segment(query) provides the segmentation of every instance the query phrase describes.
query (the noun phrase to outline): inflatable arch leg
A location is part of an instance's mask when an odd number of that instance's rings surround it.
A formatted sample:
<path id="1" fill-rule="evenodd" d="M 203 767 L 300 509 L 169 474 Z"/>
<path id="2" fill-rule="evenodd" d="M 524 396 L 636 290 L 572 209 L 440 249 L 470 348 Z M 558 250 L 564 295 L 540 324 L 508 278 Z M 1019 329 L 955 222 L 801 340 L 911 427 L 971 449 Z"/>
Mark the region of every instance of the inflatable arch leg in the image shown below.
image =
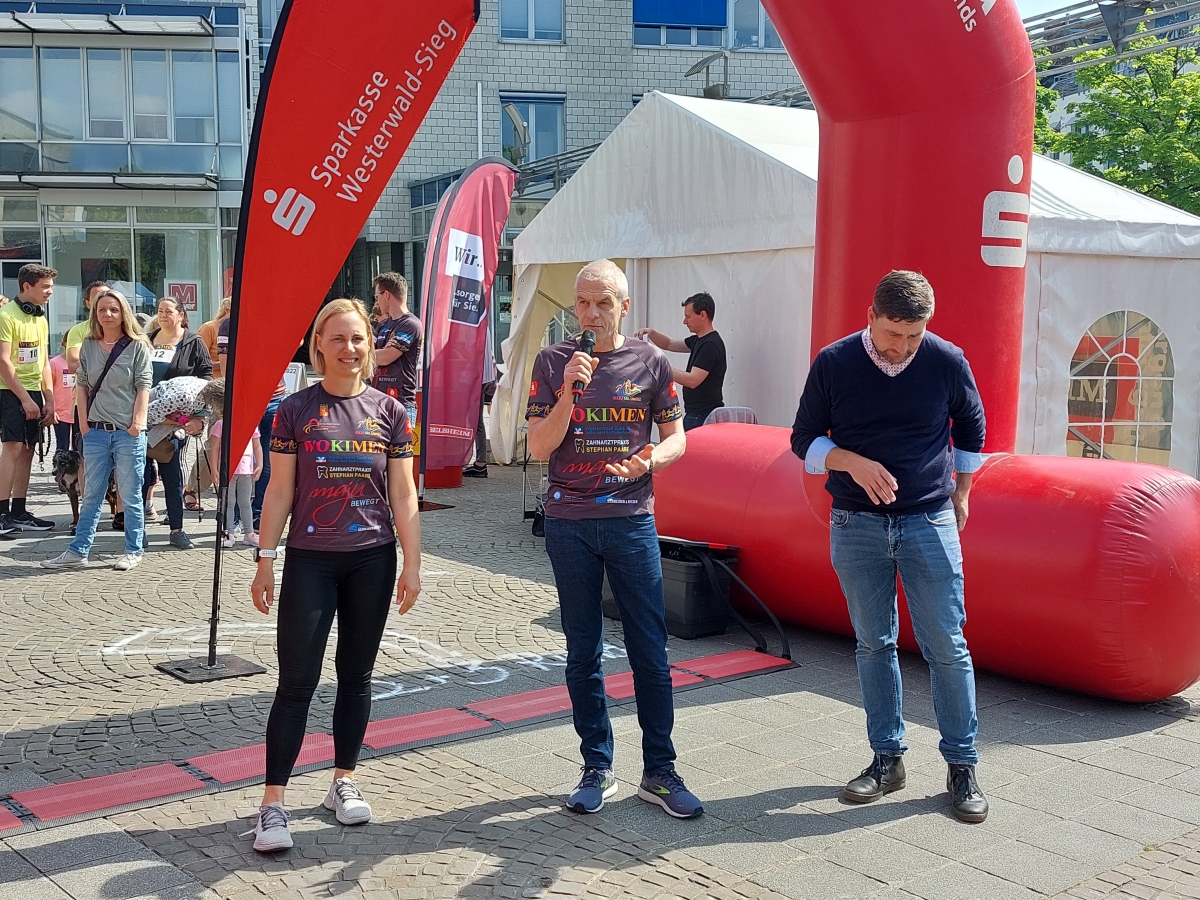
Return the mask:
<path id="1" fill-rule="evenodd" d="M 988 414 L 987 451 L 1013 451 L 1015 444 L 1023 318 L 1025 247 L 1028 222 L 1036 67 L 1015 0 L 929 0 L 921 3 L 833 2 L 826 0 L 762 0 L 818 111 L 821 131 L 811 354 L 863 326 L 876 282 L 891 268 L 916 269 L 930 278 L 938 302 L 932 330 L 963 348 L 977 378 Z"/>

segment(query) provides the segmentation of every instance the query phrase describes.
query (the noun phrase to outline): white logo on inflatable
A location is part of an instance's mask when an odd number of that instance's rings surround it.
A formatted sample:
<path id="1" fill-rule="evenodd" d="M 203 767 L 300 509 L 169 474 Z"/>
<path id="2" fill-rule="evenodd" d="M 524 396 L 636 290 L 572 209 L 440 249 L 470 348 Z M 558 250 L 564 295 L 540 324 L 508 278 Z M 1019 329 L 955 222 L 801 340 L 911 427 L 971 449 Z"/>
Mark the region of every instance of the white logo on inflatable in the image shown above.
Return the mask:
<path id="1" fill-rule="evenodd" d="M 989 266 L 1019 268 L 1025 266 L 1029 223 L 1030 199 L 1028 194 L 1014 191 L 992 191 L 984 198 L 982 236 L 986 241 L 999 239 L 1020 241 L 1018 246 L 1005 246 L 985 242 L 981 248 L 982 259 Z M 1013 186 L 1021 183 L 1024 173 L 1024 163 L 1019 155 L 1013 155 L 1008 164 L 1008 177 Z M 1023 218 L 1002 218 L 1001 215 L 1018 216 Z"/>
<path id="2" fill-rule="evenodd" d="M 316 209 L 316 204 L 312 199 L 298 192 L 293 188 L 288 188 L 280 199 L 274 190 L 266 190 L 262 198 L 269 204 L 278 204 L 272 215 L 272 220 L 281 227 L 297 236 L 302 234 Z"/>

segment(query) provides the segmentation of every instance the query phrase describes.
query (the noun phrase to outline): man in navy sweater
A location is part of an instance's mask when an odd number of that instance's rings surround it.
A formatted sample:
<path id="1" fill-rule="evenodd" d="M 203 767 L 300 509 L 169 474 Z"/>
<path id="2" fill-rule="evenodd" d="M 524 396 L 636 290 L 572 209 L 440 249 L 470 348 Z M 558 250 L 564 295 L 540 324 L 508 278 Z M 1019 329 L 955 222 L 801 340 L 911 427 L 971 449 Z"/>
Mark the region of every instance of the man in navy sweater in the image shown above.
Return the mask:
<path id="1" fill-rule="evenodd" d="M 966 822 L 984 822 L 989 806 L 975 778 L 977 723 L 973 666 L 963 634 L 965 619 L 962 561 L 958 532 L 966 526 L 972 473 L 981 468 L 985 426 L 984 409 L 970 368 L 961 349 L 926 330 L 935 308 L 930 282 L 916 272 L 892 271 L 879 282 L 868 315 L 868 327 L 821 350 L 810 369 L 792 432 L 791 446 L 812 474 L 828 473 L 826 488 L 832 496 L 831 557 L 845 595 L 857 639 L 856 658 L 874 761 L 846 786 L 843 797 L 864 804 L 905 786 L 902 687 L 897 655 L 898 624 L 896 574 L 901 576 L 917 641 L 930 668 L 934 707 L 941 735 L 939 748 L 948 765 L 947 785 L 955 816 Z"/>

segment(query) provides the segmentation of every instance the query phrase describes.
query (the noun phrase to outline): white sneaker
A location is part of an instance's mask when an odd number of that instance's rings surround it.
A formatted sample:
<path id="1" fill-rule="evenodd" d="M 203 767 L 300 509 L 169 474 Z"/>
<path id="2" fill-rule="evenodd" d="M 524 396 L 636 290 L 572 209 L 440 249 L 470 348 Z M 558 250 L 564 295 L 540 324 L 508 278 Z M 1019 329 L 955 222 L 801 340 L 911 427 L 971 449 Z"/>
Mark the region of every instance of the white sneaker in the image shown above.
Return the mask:
<path id="1" fill-rule="evenodd" d="M 88 558 L 74 553 L 68 549 L 62 552 L 59 556 L 41 562 L 43 568 L 53 569 L 80 568 L 88 567 Z"/>
<path id="2" fill-rule="evenodd" d="M 142 554 L 127 553 L 118 558 L 113 567 L 115 571 L 128 571 L 138 566 L 142 560 Z"/>
<path id="3" fill-rule="evenodd" d="M 342 825 L 353 825 L 362 824 L 370 821 L 372 813 L 371 808 L 353 780 L 347 776 L 334 781 L 322 804 L 326 809 L 335 812 L 335 817 Z"/>
<path id="4" fill-rule="evenodd" d="M 222 547 L 227 549 L 234 548 L 238 542 L 234 536 L 228 535 L 222 541 Z"/>
<path id="5" fill-rule="evenodd" d="M 254 832 L 255 836 L 253 847 L 257 852 L 273 852 L 293 847 L 293 840 L 287 825 L 291 816 L 279 801 L 260 808 L 260 815 Z"/>

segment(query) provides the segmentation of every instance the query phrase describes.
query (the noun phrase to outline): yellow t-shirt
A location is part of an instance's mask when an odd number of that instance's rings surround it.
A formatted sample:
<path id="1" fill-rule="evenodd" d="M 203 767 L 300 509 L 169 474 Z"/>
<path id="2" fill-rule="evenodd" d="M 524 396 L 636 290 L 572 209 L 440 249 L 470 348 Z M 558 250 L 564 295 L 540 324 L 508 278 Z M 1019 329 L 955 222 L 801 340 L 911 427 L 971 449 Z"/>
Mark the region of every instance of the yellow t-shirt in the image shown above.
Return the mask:
<path id="1" fill-rule="evenodd" d="M 86 319 L 74 325 L 68 332 L 66 339 L 66 348 L 69 349 L 76 347 L 81 346 L 89 332 L 90 322 Z"/>
<path id="2" fill-rule="evenodd" d="M 10 347 L 10 356 L 15 366 L 18 379 L 26 391 L 41 391 L 43 368 L 48 360 L 48 324 L 45 316 L 29 316 L 14 301 L 0 310 L 0 343 L 8 343 Z M 9 388 L 0 380 L 0 390 Z"/>

